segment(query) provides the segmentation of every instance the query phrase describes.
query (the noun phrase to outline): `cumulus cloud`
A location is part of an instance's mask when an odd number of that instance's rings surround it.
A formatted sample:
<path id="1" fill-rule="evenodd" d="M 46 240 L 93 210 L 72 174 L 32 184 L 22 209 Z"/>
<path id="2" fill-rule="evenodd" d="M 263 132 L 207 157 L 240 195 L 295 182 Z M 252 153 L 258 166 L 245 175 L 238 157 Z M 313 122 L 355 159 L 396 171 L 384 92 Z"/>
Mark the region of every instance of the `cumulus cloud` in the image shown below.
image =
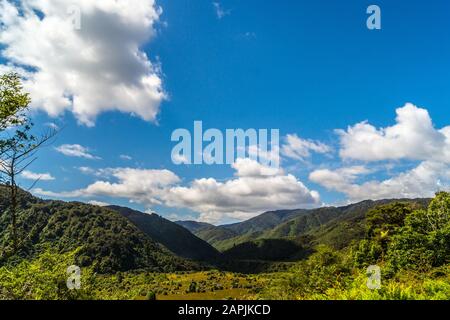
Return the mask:
<path id="1" fill-rule="evenodd" d="M 311 157 L 311 152 L 322 154 L 328 153 L 332 151 L 331 147 L 321 142 L 311 140 L 303 139 L 294 134 L 290 134 L 286 136 L 285 141 L 281 148 L 281 152 L 283 156 L 297 160 L 303 161 Z"/>
<path id="2" fill-rule="evenodd" d="M 239 159 L 231 165 L 235 170 L 235 176 L 240 177 L 259 177 L 270 176 L 283 175 L 284 171 L 281 168 L 265 166 L 256 161 L 249 158 L 242 158 L 244 159 Z"/>
<path id="3" fill-rule="evenodd" d="M 411 170 L 401 173 L 391 178 L 383 180 L 371 180 L 357 184 L 356 180 L 366 173 L 366 170 L 355 170 L 355 167 L 351 168 L 342 168 L 336 171 L 324 170 L 316 170 L 310 174 L 310 180 L 319 184 L 330 190 L 339 192 L 345 194 L 350 202 L 360 201 L 370 199 L 374 200 L 388 198 L 409 198 L 432 197 L 435 192 L 440 190 L 447 190 L 450 186 L 450 165 L 431 161 L 424 161 Z"/>
<path id="4" fill-rule="evenodd" d="M 196 179 L 187 186 L 182 186 L 180 178 L 172 172 L 167 170 L 150 170 L 125 168 L 105 169 L 105 175 L 109 173 L 115 181 L 98 181 L 83 189 L 70 192 L 54 193 L 39 189 L 34 190 L 35 193 L 46 196 L 69 197 L 83 197 L 104 196 L 124 198 L 146 205 L 164 205 L 170 207 L 188 209 L 200 213 L 200 220 L 214 223 L 232 220 L 247 219 L 267 210 L 316 206 L 320 204 L 320 198 L 318 192 L 310 190 L 293 175 L 287 174 L 280 170 L 263 166 L 250 159 L 238 159 L 234 165 L 235 177 L 223 182 L 210 178 Z"/>
<path id="5" fill-rule="evenodd" d="M 96 182 L 83 189 L 73 191 L 56 193 L 35 188 L 34 192 L 46 196 L 51 196 L 71 198 L 80 197 L 107 196 L 121 198 L 125 198 L 142 203 L 149 204 L 161 204 L 160 199 L 169 186 L 179 183 L 181 179 L 169 170 L 154 170 L 127 168 L 109 168 L 97 170 L 81 166 L 80 170 L 87 173 L 94 174 L 96 177 L 101 175 L 104 180 Z M 111 177 L 115 182 L 108 181 Z"/>
<path id="6" fill-rule="evenodd" d="M 75 157 L 89 159 L 91 160 L 100 159 L 99 157 L 95 156 L 90 153 L 88 148 L 85 147 L 78 144 L 65 144 L 55 148 L 56 151 L 70 157 Z"/>
<path id="7" fill-rule="evenodd" d="M 340 168 L 334 171 L 327 169 L 321 169 L 313 171 L 309 176 L 310 180 L 323 186 L 330 190 L 341 191 L 347 189 L 348 185 L 356 181 L 359 176 L 370 173 L 370 170 L 363 166 L 354 166 L 352 167 L 348 167 Z"/>
<path id="8" fill-rule="evenodd" d="M 346 130 L 336 130 L 340 138 L 341 149 L 340 150 L 340 156 L 345 159 L 368 161 L 397 160 L 403 159 L 418 160 L 433 160 L 441 162 L 450 163 L 450 125 L 441 129 L 436 129 L 427 110 L 407 103 L 405 106 L 396 110 L 397 115 L 396 122 L 393 126 L 378 129 L 367 122 L 362 122 L 350 127 Z"/>
<path id="9" fill-rule="evenodd" d="M 21 177 L 25 179 L 32 180 L 51 181 L 56 179 L 49 173 L 35 173 L 31 171 L 27 170 L 26 170 L 21 173 Z"/>
<path id="10" fill-rule="evenodd" d="M 31 94 L 33 108 L 45 110 L 50 116 L 57 116 L 67 111 L 73 112 L 80 123 L 93 127 L 97 114 L 108 111 L 118 111 L 135 115 L 147 121 L 155 121 L 162 101 L 166 98 L 162 83 L 159 64 L 151 62 L 148 56 L 140 48 L 154 38 L 156 33 L 155 28 L 162 11 L 153 0 L 75 0 L 70 2 L 63 0 L 0 0 L 0 43 L 5 47 L 0 54 L 7 60 L 7 65 L 1 65 L 1 71 L 16 70 L 25 77 L 24 87 Z"/>
<path id="11" fill-rule="evenodd" d="M 400 198 L 431 197 L 436 191 L 450 189 L 450 125 L 441 129 L 436 129 L 427 110 L 407 103 L 405 106 L 396 110 L 397 115 L 396 122 L 393 126 L 378 129 L 366 122 L 362 122 L 350 127 L 346 130 L 336 130 L 340 138 L 340 155 L 344 161 L 363 162 L 361 166 L 346 166 L 334 170 L 324 169 L 316 170 L 310 173 L 309 179 L 330 190 L 345 194 L 350 201 L 358 201 L 367 199 Z M 406 163 L 413 167 L 387 178 L 368 178 L 367 175 L 373 173 L 374 169 L 373 162 L 387 163 L 390 168 L 395 168 Z"/>
<path id="12" fill-rule="evenodd" d="M 195 180 L 187 187 L 180 186 L 172 188 L 165 201 L 168 205 L 176 207 L 187 207 L 192 210 L 201 213 L 200 220 L 214 223 L 223 220 L 241 220 L 250 218 L 263 211 L 287 208 L 293 208 L 317 206 L 320 202 L 319 194 L 315 191 L 311 191 L 293 175 L 285 173 L 281 170 L 265 167 L 250 159 L 238 159 L 233 167 L 236 171 L 236 178 L 231 179 L 224 182 L 220 182 L 212 178 Z"/>

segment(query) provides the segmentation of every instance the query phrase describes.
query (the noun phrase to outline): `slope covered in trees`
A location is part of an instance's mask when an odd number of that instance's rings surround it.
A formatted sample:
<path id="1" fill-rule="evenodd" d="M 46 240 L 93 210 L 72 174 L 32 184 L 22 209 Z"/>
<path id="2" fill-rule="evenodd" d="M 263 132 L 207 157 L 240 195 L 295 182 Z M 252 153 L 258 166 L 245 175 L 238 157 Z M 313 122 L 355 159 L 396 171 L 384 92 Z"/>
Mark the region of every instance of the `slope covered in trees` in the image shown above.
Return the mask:
<path id="1" fill-rule="evenodd" d="M 19 191 L 19 213 L 17 219 L 20 243 L 18 253 L 12 254 L 10 221 L 8 213 L 9 207 L 9 200 L 6 187 L 0 187 L 0 241 L 1 255 L 3 263 L 23 257 L 31 258 L 46 248 L 50 247 L 62 253 L 79 249 L 76 254 L 75 261 L 79 266 L 93 266 L 94 270 L 104 273 L 140 269 L 145 269 L 163 272 L 196 269 L 196 264 L 185 260 L 176 256 L 167 249 L 146 235 L 124 217 L 110 209 L 74 202 L 70 203 L 59 201 L 46 201 L 38 199 L 23 191 Z"/>
<path id="2" fill-rule="evenodd" d="M 423 207 L 414 202 L 397 202 L 381 204 L 365 212 L 362 220 L 357 219 L 361 214 L 352 214 L 353 220 L 343 217 L 320 229 L 320 237 L 315 238 L 316 243 L 310 242 L 312 251 L 300 261 L 287 263 L 286 268 L 256 275 L 259 266 L 248 260 L 247 268 L 254 274 L 245 275 L 219 271 L 196 272 L 192 273 L 116 272 L 109 274 L 96 274 L 93 266 L 82 268 L 82 290 L 70 291 L 65 286 L 65 267 L 75 262 L 78 249 L 63 254 L 49 248 L 37 255 L 0 267 L 0 299 L 178 299 L 222 299 L 226 298 L 247 299 L 392 299 L 396 300 L 413 299 L 450 299 L 450 194 L 440 192 L 428 206 Z M 287 252 L 292 248 L 291 243 L 285 242 L 281 246 L 272 240 L 257 240 L 250 244 L 239 245 L 229 251 L 233 258 L 250 258 L 246 255 L 239 257 L 242 252 L 256 252 L 258 258 L 265 255 L 267 259 L 282 259 L 276 252 L 277 247 L 285 247 Z M 327 239 L 326 234 L 343 230 L 342 223 L 362 223 L 363 234 L 349 242 L 340 249 L 321 243 L 321 239 Z M 369 288 L 367 268 L 370 264 L 378 266 L 381 274 L 379 288 Z M 303 239 L 309 242 L 311 235 Z"/>
<path id="3" fill-rule="evenodd" d="M 450 194 L 440 191 L 427 207 L 419 208 L 416 203 L 396 202 L 375 207 L 367 213 L 364 226 L 365 236 L 361 239 L 356 239 L 340 251 L 322 244 L 316 246 L 314 254 L 291 269 L 287 276 L 278 278 L 265 290 L 261 297 L 272 299 L 406 299 L 450 299 Z M 380 273 L 380 281 L 377 289 L 367 287 L 368 275 L 367 266 L 378 266 Z"/>
<path id="4" fill-rule="evenodd" d="M 306 235 L 313 235 L 328 243 L 334 238 L 333 234 L 342 238 L 344 229 L 348 229 L 349 235 L 345 236 L 347 240 L 342 239 L 343 245 L 355 237 L 361 237 L 364 233 L 364 224 L 365 214 L 371 209 L 380 205 L 397 202 L 402 202 L 415 203 L 419 208 L 428 205 L 429 199 L 407 199 L 399 200 L 391 199 L 393 200 L 366 201 L 341 207 L 327 207 L 308 210 L 304 209 L 296 210 L 284 210 L 268 212 L 246 221 L 239 223 L 230 225 L 197 227 L 192 232 L 202 239 L 208 242 L 221 251 L 227 250 L 237 245 L 250 241 L 265 239 L 291 239 Z"/>
<path id="5" fill-rule="evenodd" d="M 252 260 L 275 261 L 296 261 L 305 258 L 311 251 L 301 241 L 297 241 L 284 239 L 262 239 L 247 242 L 237 245 L 223 252 L 224 258 L 231 260 Z"/>
<path id="6" fill-rule="evenodd" d="M 204 261 L 209 261 L 217 259 L 219 255 L 219 252 L 209 244 L 197 237 L 188 230 L 177 224 L 163 218 L 155 214 L 146 214 L 129 208 L 116 206 L 109 206 L 108 208 L 120 213 L 138 227 L 138 228 L 152 239 L 160 243 L 179 256 L 190 259 Z"/>

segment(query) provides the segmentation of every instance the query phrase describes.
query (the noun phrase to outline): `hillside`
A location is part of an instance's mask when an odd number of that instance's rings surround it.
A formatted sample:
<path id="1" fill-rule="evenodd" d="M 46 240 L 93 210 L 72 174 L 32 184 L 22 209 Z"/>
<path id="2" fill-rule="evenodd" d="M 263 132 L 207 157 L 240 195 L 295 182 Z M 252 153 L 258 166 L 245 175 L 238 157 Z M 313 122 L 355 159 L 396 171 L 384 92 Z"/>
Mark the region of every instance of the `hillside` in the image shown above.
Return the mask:
<path id="1" fill-rule="evenodd" d="M 243 222 L 227 225 L 222 226 L 240 235 L 251 233 L 255 233 L 260 232 L 271 229 L 283 222 L 302 215 L 308 214 L 310 210 L 302 209 L 296 210 L 285 210 L 273 211 L 267 212 L 250 219 Z"/>
<path id="2" fill-rule="evenodd" d="M 132 222 L 139 229 L 152 239 L 163 245 L 178 256 L 194 260 L 205 261 L 209 261 L 217 259 L 219 255 L 219 252 L 209 244 L 191 233 L 190 231 L 179 225 L 163 218 L 155 214 L 146 214 L 129 208 L 117 206 L 109 206 L 108 208 L 118 212 Z"/>
<path id="3" fill-rule="evenodd" d="M 173 223 L 155 214 L 147 214 L 120 206 L 101 207 L 75 202 L 52 201 L 39 199 L 26 192 L 21 191 L 19 197 L 19 209 L 18 223 L 21 234 L 20 257 L 32 257 L 50 246 L 62 253 L 79 248 L 75 261 L 81 266 L 94 266 L 95 270 L 102 273 L 140 269 L 159 271 L 194 270 L 199 268 L 198 261 L 206 261 L 220 267 L 254 271 L 255 262 L 277 262 L 301 260 L 307 256 L 315 245 L 325 244 L 338 249 L 346 248 L 352 241 L 358 241 L 366 236 L 366 215 L 369 210 L 384 204 L 401 201 L 410 203 L 419 208 L 427 207 L 429 199 L 366 201 L 342 207 L 329 207 L 310 210 L 285 210 L 268 212 L 244 222 L 225 226 L 214 226 L 206 223 L 188 222 Z M 0 187 L 0 241 L 1 255 L 3 263 L 17 258 L 8 256 L 10 242 L 10 218 L 8 214 L 8 201 L 5 187 Z M 261 265 L 257 270 L 265 270 Z M 248 265 L 243 267 L 244 261 Z M 188 227 L 192 232 L 182 226 Z M 223 252 L 218 252 L 214 247 Z"/>
<path id="4" fill-rule="evenodd" d="M 48 201 L 41 200 L 26 192 L 19 191 L 19 207 L 18 224 L 21 242 L 19 255 L 9 256 L 10 248 L 10 218 L 8 214 L 8 200 L 6 196 L 7 189 L 2 186 L 0 190 L 0 248 L 2 248 L 0 264 L 14 260 L 17 256 L 32 257 L 48 247 L 63 253 L 79 248 L 76 258 L 76 263 L 81 266 L 93 265 L 96 271 L 103 273 L 141 269 L 166 272 L 178 270 L 189 270 L 198 268 L 195 264 L 178 257 L 139 230 L 136 226 L 115 211 L 105 208 L 74 202 Z"/>
<path id="5" fill-rule="evenodd" d="M 183 227 L 193 233 L 203 229 L 214 227 L 214 225 L 207 223 L 203 222 L 191 221 L 176 221 L 175 223 Z"/>
<path id="6" fill-rule="evenodd" d="M 421 207 L 426 207 L 431 199 L 389 199 L 375 201 L 369 200 L 341 207 L 326 207 L 314 209 L 284 210 L 267 212 L 249 220 L 239 223 L 229 225 L 215 226 L 208 226 L 204 228 L 197 228 L 192 232 L 200 238 L 208 242 L 220 251 L 225 251 L 243 243 L 260 239 L 291 239 L 306 235 L 311 235 L 316 238 L 315 242 L 320 243 L 325 242 L 331 245 L 338 243 L 346 244 L 353 239 L 358 238 L 364 235 L 364 219 L 367 212 L 371 209 L 378 206 L 395 202 L 402 202 L 415 203 Z"/>
<path id="7" fill-rule="evenodd" d="M 112 272 L 100 274 L 90 267 L 82 269 L 85 276 L 81 290 L 68 290 L 63 284 L 67 279 L 66 266 L 73 264 L 73 252 L 61 253 L 52 248 L 46 249 L 32 257 L 28 257 L 0 266 L 0 299 L 84 299 L 151 299 L 188 300 L 205 299 L 312 300 L 317 299 L 344 300 L 450 300 L 450 214 L 450 194 L 441 191 L 429 205 L 427 199 L 410 200 L 392 203 L 382 202 L 366 212 L 362 210 L 370 203 L 366 202 L 356 206 L 341 207 L 346 213 L 316 228 L 311 229 L 306 236 L 286 239 L 258 239 L 234 246 L 222 254 L 224 258 L 219 265 L 220 269 L 201 272 L 155 273 L 144 270 L 128 272 Z M 382 289 L 374 290 L 367 286 L 367 268 L 371 264 L 382 268 Z M 41 201 L 24 193 L 24 198 L 37 204 Z M 358 235 L 353 231 L 363 227 L 365 235 Z M 116 212 L 108 211 L 121 218 Z"/>
<path id="8" fill-rule="evenodd" d="M 312 251 L 305 247 L 304 247 L 300 241 L 295 241 L 283 239 L 261 239 L 259 240 L 251 241 L 239 244 L 223 252 L 224 258 L 231 260 L 251 260 L 274 261 L 295 261 L 303 259 Z"/>

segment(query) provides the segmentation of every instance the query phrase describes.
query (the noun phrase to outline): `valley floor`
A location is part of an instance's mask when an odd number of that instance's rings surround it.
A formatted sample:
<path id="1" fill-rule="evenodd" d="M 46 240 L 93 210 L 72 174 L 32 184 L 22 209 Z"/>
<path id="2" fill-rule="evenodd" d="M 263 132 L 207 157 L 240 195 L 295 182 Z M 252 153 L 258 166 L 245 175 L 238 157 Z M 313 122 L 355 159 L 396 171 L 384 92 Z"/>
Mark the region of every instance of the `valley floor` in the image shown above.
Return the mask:
<path id="1" fill-rule="evenodd" d="M 325 250 L 314 255 L 310 265 L 306 263 L 292 268 L 288 271 L 264 274 L 246 274 L 225 272 L 216 270 L 196 272 L 157 273 L 143 271 L 118 273 L 100 276 L 89 268 L 82 270 L 79 290 L 67 290 L 67 283 L 74 280 L 67 276 L 66 268 L 72 257 L 68 255 L 45 253 L 35 260 L 22 262 L 14 266 L 0 268 L 0 299 L 27 300 L 41 299 L 48 300 L 80 299 L 85 300 L 222 300 L 226 299 L 247 300 L 412 300 L 450 300 L 450 264 L 424 272 L 403 272 L 395 276 L 382 278 L 380 289 L 373 290 L 367 287 L 368 276 L 363 269 L 354 269 L 346 271 L 335 264 L 318 264 L 316 260 L 333 255 L 331 251 Z M 331 256 L 335 262 L 336 257 Z"/>

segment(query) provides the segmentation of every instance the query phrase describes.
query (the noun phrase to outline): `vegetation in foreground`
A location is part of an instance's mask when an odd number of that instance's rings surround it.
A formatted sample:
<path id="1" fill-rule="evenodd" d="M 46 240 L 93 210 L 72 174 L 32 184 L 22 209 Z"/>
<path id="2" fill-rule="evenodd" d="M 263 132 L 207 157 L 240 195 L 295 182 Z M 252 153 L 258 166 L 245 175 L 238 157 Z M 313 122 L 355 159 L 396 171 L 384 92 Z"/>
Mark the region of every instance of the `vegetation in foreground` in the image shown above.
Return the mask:
<path id="1" fill-rule="evenodd" d="M 97 274 L 92 266 L 82 269 L 81 290 L 68 290 L 66 284 L 67 278 L 66 267 L 74 263 L 79 249 L 63 254 L 47 250 L 34 259 L 11 263 L 0 268 L 0 298 L 5 299 L 209 299 L 439 299 L 450 300 L 450 194 L 442 192 L 436 195 L 426 211 L 405 203 L 396 203 L 378 207 L 368 212 L 366 218 L 366 236 L 339 251 L 323 244 L 315 247 L 315 252 L 306 259 L 296 263 L 287 271 L 268 274 L 248 275 L 218 271 L 159 273 L 144 271 L 120 272 L 113 274 Z M 382 273 L 380 289 L 369 289 L 367 285 L 368 277 L 366 270 L 369 265 L 380 266 Z"/>

